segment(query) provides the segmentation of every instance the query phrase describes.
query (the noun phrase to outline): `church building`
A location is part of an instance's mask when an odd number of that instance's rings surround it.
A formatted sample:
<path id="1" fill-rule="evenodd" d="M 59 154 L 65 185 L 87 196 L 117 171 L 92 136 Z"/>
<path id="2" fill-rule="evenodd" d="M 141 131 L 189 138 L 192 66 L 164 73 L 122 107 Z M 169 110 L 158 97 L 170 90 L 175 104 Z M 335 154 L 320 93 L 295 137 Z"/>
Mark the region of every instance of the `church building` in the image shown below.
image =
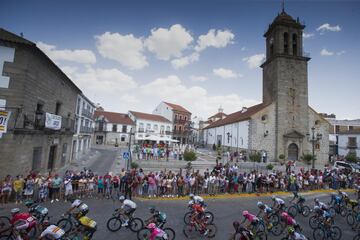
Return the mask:
<path id="1" fill-rule="evenodd" d="M 262 103 L 248 108 L 244 107 L 241 111 L 230 114 L 225 118 L 212 123 L 204 129 L 204 140 L 207 145 L 219 144 L 226 147 L 230 147 L 234 152 L 244 150 L 248 152 L 255 151 L 265 152 L 269 161 L 278 161 L 280 155 L 284 155 L 286 160 L 299 160 L 303 154 L 316 154 L 316 164 L 323 164 L 327 162 L 329 157 L 329 122 L 308 105 L 308 63 L 310 59 L 303 51 L 303 31 L 305 27 L 299 20 L 295 20 L 283 10 L 269 26 L 264 36 L 266 40 L 266 60 L 261 66 L 263 73 L 263 98 Z"/>

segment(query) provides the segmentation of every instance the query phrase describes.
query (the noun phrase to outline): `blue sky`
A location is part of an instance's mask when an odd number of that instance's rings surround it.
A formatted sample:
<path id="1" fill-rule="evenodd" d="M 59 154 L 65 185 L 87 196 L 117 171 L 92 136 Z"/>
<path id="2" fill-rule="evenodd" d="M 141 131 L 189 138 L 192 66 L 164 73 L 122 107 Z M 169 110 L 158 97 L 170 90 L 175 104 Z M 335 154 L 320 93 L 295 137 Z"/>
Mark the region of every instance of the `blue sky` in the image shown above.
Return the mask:
<path id="1" fill-rule="evenodd" d="M 20 1 L 15 0 L 2 2 L 0 13 L 0 26 L 14 33 L 24 32 L 25 38 L 37 43 L 93 101 L 102 105 L 106 110 L 125 112 L 132 110 L 151 112 L 161 100 L 177 103 L 192 111 L 194 116 L 205 118 L 210 114 L 215 113 L 220 104 L 228 114 L 240 110 L 242 106 L 248 106 L 260 102 L 262 97 L 262 70 L 257 66 L 265 51 L 263 34 L 267 27 L 280 11 L 281 1 L 244 1 L 214 0 L 170 1 Z M 285 1 L 286 12 L 295 18 L 299 17 L 306 24 L 304 46 L 305 51 L 310 53 L 312 59 L 309 63 L 309 104 L 319 112 L 335 113 L 340 118 L 360 118 L 359 106 L 360 72 L 358 57 L 360 52 L 359 44 L 360 34 L 360 1 Z"/>

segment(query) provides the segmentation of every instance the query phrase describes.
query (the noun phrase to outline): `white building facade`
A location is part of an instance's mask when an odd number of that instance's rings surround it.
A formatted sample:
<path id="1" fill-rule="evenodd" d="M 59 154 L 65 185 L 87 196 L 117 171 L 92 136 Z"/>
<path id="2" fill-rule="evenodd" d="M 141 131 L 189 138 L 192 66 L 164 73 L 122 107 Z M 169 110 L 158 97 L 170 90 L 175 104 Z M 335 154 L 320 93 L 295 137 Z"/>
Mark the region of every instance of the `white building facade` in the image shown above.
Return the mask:
<path id="1" fill-rule="evenodd" d="M 99 145 L 109 145 L 120 146 L 120 145 L 124 146 L 128 145 L 130 139 L 130 135 L 133 128 L 135 128 L 135 124 L 127 114 L 123 113 L 110 112 L 104 111 L 95 111 L 95 125 L 94 144 Z"/>
<path id="2" fill-rule="evenodd" d="M 76 160 L 83 154 L 87 152 L 91 147 L 94 131 L 95 124 L 94 121 L 94 116 L 95 106 L 84 94 L 79 94 L 77 99 L 75 119 L 74 132 L 72 147 L 72 160 Z"/>
<path id="3" fill-rule="evenodd" d="M 154 114 L 142 113 L 141 112 L 129 111 L 129 116 L 135 124 L 135 129 L 133 132 L 135 137 L 134 139 L 136 143 L 140 143 L 146 141 L 166 142 L 171 140 L 173 124 L 167 119 L 162 116 Z"/>

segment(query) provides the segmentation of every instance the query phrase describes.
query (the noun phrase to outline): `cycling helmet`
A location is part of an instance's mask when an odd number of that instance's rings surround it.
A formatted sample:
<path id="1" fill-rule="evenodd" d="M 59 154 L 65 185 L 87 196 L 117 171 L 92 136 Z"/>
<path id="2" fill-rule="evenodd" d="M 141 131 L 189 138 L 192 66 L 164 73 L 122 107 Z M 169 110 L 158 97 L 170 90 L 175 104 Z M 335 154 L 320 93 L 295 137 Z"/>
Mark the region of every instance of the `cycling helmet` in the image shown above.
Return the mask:
<path id="1" fill-rule="evenodd" d="M 124 201 L 125 199 L 125 197 L 124 196 L 120 196 L 119 199 L 120 201 Z"/>
<path id="2" fill-rule="evenodd" d="M 258 207 L 263 207 L 264 205 L 260 200 L 257 204 Z"/>
<path id="3" fill-rule="evenodd" d="M 281 217 L 285 218 L 288 217 L 288 213 L 287 212 L 283 212 L 281 215 Z"/>
<path id="4" fill-rule="evenodd" d="M 149 207 L 150 212 L 153 213 L 157 210 L 156 209 L 154 206 L 150 206 L 152 207 Z"/>
<path id="5" fill-rule="evenodd" d="M 244 211 L 242 212 L 243 216 L 246 216 L 250 213 L 248 211 Z"/>
<path id="6" fill-rule="evenodd" d="M 151 223 L 146 227 L 149 229 L 155 229 L 156 228 L 156 224 L 155 223 Z"/>
<path id="7" fill-rule="evenodd" d="M 318 203 L 319 201 L 318 197 L 317 199 L 316 197 L 314 200 L 315 203 Z"/>
<path id="8" fill-rule="evenodd" d="M 47 227 L 50 226 L 50 223 L 48 219 L 47 219 L 43 221 L 43 226 Z"/>
<path id="9" fill-rule="evenodd" d="M 276 198 L 276 196 L 274 195 L 270 198 L 273 200 L 277 199 Z"/>
<path id="10" fill-rule="evenodd" d="M 289 227 L 288 230 L 288 234 L 290 234 L 290 235 L 294 233 L 295 231 L 296 230 L 292 227 Z"/>
<path id="11" fill-rule="evenodd" d="M 11 210 L 11 214 L 14 215 L 20 212 L 20 209 L 18 208 L 14 208 L 12 209 Z"/>
<path id="12" fill-rule="evenodd" d="M 194 196 L 194 194 L 189 194 L 189 198 L 191 198 L 191 200 Z"/>
<path id="13" fill-rule="evenodd" d="M 27 208 L 28 206 L 28 208 L 34 204 L 34 201 L 32 200 L 26 200 L 24 203 Z"/>

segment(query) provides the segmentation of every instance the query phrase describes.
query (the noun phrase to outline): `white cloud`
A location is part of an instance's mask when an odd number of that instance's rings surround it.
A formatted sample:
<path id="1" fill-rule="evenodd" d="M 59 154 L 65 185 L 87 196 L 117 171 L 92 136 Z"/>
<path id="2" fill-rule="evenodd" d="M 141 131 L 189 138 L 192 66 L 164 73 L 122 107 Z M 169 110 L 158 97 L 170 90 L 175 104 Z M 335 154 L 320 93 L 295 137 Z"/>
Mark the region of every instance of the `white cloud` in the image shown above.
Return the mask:
<path id="1" fill-rule="evenodd" d="M 193 63 L 199 60 L 199 54 L 196 52 L 195 52 L 190 55 L 185 57 L 184 57 L 172 60 L 171 63 L 173 67 L 173 68 L 178 69 L 183 68 L 191 63 Z"/>
<path id="2" fill-rule="evenodd" d="M 182 51 L 186 49 L 193 40 L 193 38 L 189 32 L 183 27 L 179 24 L 175 24 L 168 29 L 164 28 L 152 29 L 151 34 L 145 41 L 145 45 L 148 50 L 156 55 L 158 59 L 164 60 L 168 60 L 173 57 L 182 57 Z"/>
<path id="3" fill-rule="evenodd" d="M 131 95 L 126 93 L 122 95 L 120 99 L 123 103 L 130 104 L 136 104 L 140 103 L 140 102 L 139 98 L 138 98 L 133 95 Z"/>
<path id="4" fill-rule="evenodd" d="M 255 54 L 255 55 L 248 57 L 242 59 L 242 60 L 247 62 L 249 68 L 252 69 L 259 67 L 265 60 L 265 54 Z"/>
<path id="5" fill-rule="evenodd" d="M 343 50 L 336 53 L 338 55 L 342 55 L 346 53 L 347 52 Z"/>
<path id="6" fill-rule="evenodd" d="M 72 80 L 77 84 L 78 84 L 80 88 L 85 90 L 87 92 L 103 94 L 104 95 L 113 93 L 118 94 L 119 92 L 123 92 L 137 87 L 137 83 L 133 79 L 132 77 L 114 68 L 109 69 L 99 68 L 94 68 L 88 67 L 85 71 L 79 72 L 81 71 L 73 72 L 71 75 Z"/>
<path id="7" fill-rule="evenodd" d="M 323 48 L 320 53 L 321 56 L 332 56 L 336 53 L 327 50 L 326 48 Z"/>
<path id="8" fill-rule="evenodd" d="M 324 34 L 327 31 L 337 32 L 341 31 L 341 27 L 338 25 L 331 26 L 329 23 L 324 23 L 326 24 L 323 24 L 316 29 L 316 30 L 320 32 L 320 34 Z"/>
<path id="9" fill-rule="evenodd" d="M 210 116 L 217 112 L 219 105 L 224 108 L 226 113 L 230 113 L 241 110 L 242 106 L 250 106 L 259 103 L 258 101 L 250 99 L 243 99 L 238 95 L 233 93 L 226 95 L 220 95 L 210 96 L 204 88 L 198 86 L 190 87 L 185 86 L 179 77 L 174 75 L 171 75 L 166 77 L 157 79 L 141 87 L 141 93 L 145 99 L 149 97 L 156 102 L 167 101 L 177 103 L 183 106 L 193 113 L 194 115 L 206 117 Z"/>
<path id="10" fill-rule="evenodd" d="M 220 30 L 210 29 L 206 35 L 200 35 L 197 41 L 197 45 L 195 48 L 196 51 L 201 51 L 209 47 L 222 48 L 226 47 L 229 43 L 230 45 L 235 36 L 230 30 Z"/>
<path id="11" fill-rule="evenodd" d="M 144 54 L 143 55 L 144 48 L 143 39 L 134 37 L 133 34 L 123 35 L 116 33 L 105 32 L 104 34 L 95 37 L 97 40 L 97 48 L 100 54 L 105 58 L 111 59 L 117 61 L 122 65 L 130 69 L 141 69 L 149 65 L 148 63 Z"/>
<path id="12" fill-rule="evenodd" d="M 313 37 L 316 35 L 313 33 L 307 33 L 303 32 L 303 37 L 304 39 L 308 39 Z"/>
<path id="13" fill-rule="evenodd" d="M 81 49 L 71 50 L 68 49 L 58 50 L 56 46 L 47 44 L 42 42 L 37 42 L 37 47 L 41 49 L 46 55 L 55 62 L 62 61 L 66 61 L 79 63 L 86 64 L 92 64 L 96 63 L 96 59 L 95 55 L 92 51 L 88 50 Z"/>
<path id="14" fill-rule="evenodd" d="M 201 76 L 191 75 L 190 78 L 193 82 L 203 82 L 207 80 L 207 77 L 203 76 Z"/>
<path id="15" fill-rule="evenodd" d="M 213 74 L 224 79 L 229 79 L 233 78 L 242 77 L 242 75 L 240 74 L 235 73 L 235 72 L 230 69 L 220 68 L 216 68 L 218 69 L 213 69 Z"/>

